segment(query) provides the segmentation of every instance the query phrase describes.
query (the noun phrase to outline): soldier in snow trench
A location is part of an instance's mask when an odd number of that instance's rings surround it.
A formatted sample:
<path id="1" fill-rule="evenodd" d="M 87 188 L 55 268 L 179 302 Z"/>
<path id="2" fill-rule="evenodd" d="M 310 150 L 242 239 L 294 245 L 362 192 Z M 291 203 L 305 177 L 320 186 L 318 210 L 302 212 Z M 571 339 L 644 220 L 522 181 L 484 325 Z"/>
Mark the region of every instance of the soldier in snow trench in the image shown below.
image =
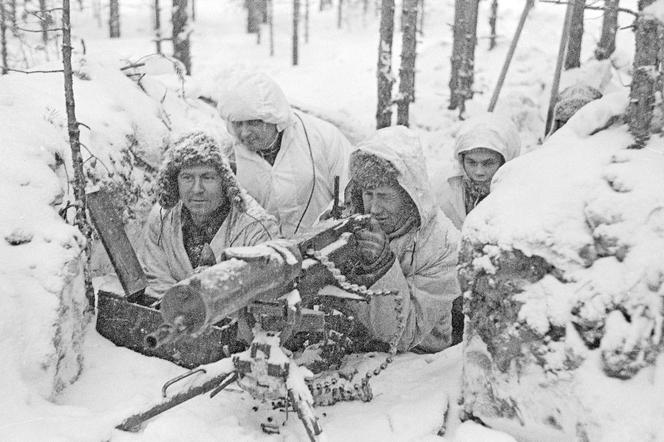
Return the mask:
<path id="1" fill-rule="evenodd" d="M 278 237 L 278 227 L 275 219 L 264 211 L 252 197 L 242 190 L 228 163 L 223 157 L 218 143 L 212 138 L 201 132 L 194 132 L 181 137 L 168 151 L 157 176 L 158 192 L 158 203 L 153 208 L 149 216 L 144 233 L 145 246 L 140 258 L 149 283 L 147 293 L 160 298 L 174 284 L 192 275 L 196 267 L 214 264 L 215 257 L 219 258 L 224 248 L 235 246 L 252 246 Z"/>
<path id="2" fill-rule="evenodd" d="M 350 279 L 361 284 L 379 279 L 371 286 L 372 290 L 391 290 L 399 293 L 405 323 L 397 344 L 397 351 L 438 352 L 450 346 L 452 329 L 451 309 L 453 300 L 460 295 L 456 275 L 457 255 L 460 235 L 448 218 L 435 207 L 427 175 L 423 153 L 418 137 L 406 127 L 396 126 L 379 130 L 370 138 L 359 145 L 350 157 L 350 182 L 346 190 L 348 211 L 372 215 L 372 228 L 356 233 L 361 260 Z M 400 328 L 394 297 L 373 297 L 368 305 L 355 303 L 348 306 L 374 339 L 389 343 Z"/>
<path id="3" fill-rule="evenodd" d="M 289 237 L 307 230 L 314 224 L 321 212 L 330 205 L 334 195 L 334 177 L 339 175 L 342 189 L 347 183 L 347 166 L 351 145 L 338 129 L 328 123 L 313 117 L 293 111 L 278 85 L 266 75 L 257 72 L 231 78 L 224 83 L 218 99 L 218 111 L 227 124 L 227 129 L 235 139 L 234 152 L 238 179 L 243 187 L 271 214 L 277 218 L 284 236 Z"/>
<path id="4" fill-rule="evenodd" d="M 461 125 L 455 141 L 454 156 L 458 163 L 458 171 L 443 182 L 438 190 L 440 207 L 448 218 L 453 222 L 456 228 L 460 230 L 466 217 L 485 197 L 489 195 L 491 182 L 497 170 L 507 162 L 517 157 L 520 153 L 521 143 L 517 129 L 511 121 L 491 113 L 486 113 L 471 118 Z"/>

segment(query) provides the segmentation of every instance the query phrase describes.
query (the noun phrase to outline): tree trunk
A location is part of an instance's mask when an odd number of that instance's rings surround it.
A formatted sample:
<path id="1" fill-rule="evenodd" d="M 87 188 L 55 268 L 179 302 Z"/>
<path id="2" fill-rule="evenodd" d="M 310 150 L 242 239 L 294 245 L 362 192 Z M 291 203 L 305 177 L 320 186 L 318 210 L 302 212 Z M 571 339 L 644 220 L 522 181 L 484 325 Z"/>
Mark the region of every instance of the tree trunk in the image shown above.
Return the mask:
<path id="1" fill-rule="evenodd" d="M 103 23 L 101 11 L 101 0 L 92 0 L 92 6 L 93 16 L 97 22 L 97 26 L 101 28 L 103 25 Z"/>
<path id="2" fill-rule="evenodd" d="M 496 85 L 493 92 L 488 109 L 489 112 L 493 112 L 497 103 L 498 98 L 507 74 L 508 69 L 515 51 L 528 15 L 531 9 L 533 8 L 535 0 L 526 0 L 521 16 L 508 50 L 505 61 L 502 68 Z"/>
<path id="3" fill-rule="evenodd" d="M 557 101 L 558 95 L 559 84 L 565 56 L 568 40 L 572 14 L 574 3 L 568 2 L 567 4 L 564 22 L 558 49 L 558 53 L 554 70 L 554 75 L 551 86 L 549 102 L 545 124 L 545 129 L 544 136 L 547 137 L 556 129 L 553 119 L 554 115 L 554 108 Z"/>
<path id="4" fill-rule="evenodd" d="M 655 94 L 659 80 L 659 38 L 659 22 L 653 15 L 645 15 L 641 12 L 636 22 L 635 45 L 636 46 L 633 65 L 633 74 L 630 95 L 630 103 L 627 110 L 627 117 L 630 133 L 635 137 L 635 142 L 630 148 L 643 148 L 650 137 L 650 124 L 652 120 L 655 101 Z M 642 0 L 638 3 L 640 12 L 656 0 Z"/>
<path id="5" fill-rule="evenodd" d="M 7 25 L 6 16 L 7 16 L 4 2 L 0 1 L 0 49 L 2 60 L 1 74 L 3 75 L 7 74 L 8 70 L 7 51 Z"/>
<path id="6" fill-rule="evenodd" d="M 257 2 L 259 0 L 247 0 L 246 5 L 247 3 L 247 33 L 255 33 L 259 32 L 259 12 Z"/>
<path id="7" fill-rule="evenodd" d="M 607 59 L 615 50 L 615 41 L 618 24 L 618 14 L 619 0 L 605 0 L 604 8 L 605 6 L 601 35 L 597 47 L 594 52 L 596 59 L 601 60 Z"/>
<path id="8" fill-rule="evenodd" d="M 455 0 L 455 9 L 453 29 L 453 42 L 452 53 L 450 61 L 451 70 L 449 83 L 450 91 L 450 101 L 448 109 L 452 110 L 457 108 L 459 102 L 457 90 L 458 90 L 458 84 L 459 72 L 461 64 L 461 56 L 463 49 L 465 26 L 465 13 L 464 15 L 465 5 L 464 0 Z"/>
<path id="9" fill-rule="evenodd" d="M 259 5 L 259 14 L 261 22 L 261 23 L 266 24 L 268 23 L 268 4 L 269 0 L 260 0 Z"/>
<path id="10" fill-rule="evenodd" d="M 423 31 L 424 27 L 424 18 L 425 4 L 425 0 L 420 0 L 418 3 L 418 13 L 420 21 L 418 27 L 418 31 L 421 36 L 425 33 Z"/>
<path id="11" fill-rule="evenodd" d="M 341 29 L 342 25 L 342 20 L 343 4 L 343 0 L 338 0 L 337 22 L 337 28 L 340 29 Z"/>
<path id="12" fill-rule="evenodd" d="M 489 20 L 490 30 L 490 39 L 489 50 L 495 49 L 496 43 L 496 26 L 497 20 L 498 0 L 492 0 L 491 7 L 491 12 Z"/>
<path id="13" fill-rule="evenodd" d="M 305 14 L 304 18 L 305 18 L 304 38 L 304 42 L 308 44 L 309 38 L 309 4 L 310 0 L 304 0 L 305 2 Z"/>
<path id="14" fill-rule="evenodd" d="M 465 101 L 471 99 L 473 95 L 472 87 L 474 80 L 474 53 L 477 41 L 476 32 L 479 0 L 470 0 L 465 7 L 465 18 L 464 22 L 467 26 L 464 30 L 463 43 L 456 90 L 460 117 L 465 113 Z"/>
<path id="15" fill-rule="evenodd" d="M 110 0 L 110 4 L 109 23 L 109 34 L 110 38 L 120 38 L 120 19 L 119 4 L 119 0 Z"/>
<path id="16" fill-rule="evenodd" d="M 91 230 L 86 211 L 87 204 L 86 199 L 86 180 L 80 147 L 79 128 L 75 112 L 75 105 L 73 87 L 73 77 L 71 59 L 72 46 L 71 41 L 70 0 L 62 0 L 62 34 L 63 42 L 62 46 L 64 81 L 64 86 L 67 123 L 74 175 L 74 194 L 76 207 L 75 224 L 86 239 L 84 270 L 84 282 L 86 296 L 90 303 L 90 307 L 94 308 L 94 294 L 90 269 L 90 260 Z"/>
<path id="17" fill-rule="evenodd" d="M 574 0 L 567 50 L 564 69 L 566 70 L 574 68 L 580 67 L 580 62 L 584 24 L 584 14 L 585 0 Z"/>
<path id="18" fill-rule="evenodd" d="M 392 49 L 394 26 L 394 22 L 395 0 L 382 0 L 381 10 L 380 31 L 377 68 L 377 110 L 376 115 L 377 129 L 390 126 L 391 125 L 392 113 L 391 107 L 392 103 L 392 87 L 394 80 L 392 72 Z"/>
<path id="19" fill-rule="evenodd" d="M 17 4 L 16 0 L 11 0 L 10 5 L 11 11 L 10 20 L 12 31 L 15 35 L 16 34 L 18 25 L 17 22 Z"/>
<path id="20" fill-rule="evenodd" d="M 154 0 L 154 26 L 155 36 L 156 50 L 157 54 L 162 54 L 161 41 L 161 34 L 160 5 L 159 0 Z"/>
<path id="21" fill-rule="evenodd" d="M 298 65 L 299 59 L 298 60 L 299 38 L 298 34 L 299 28 L 299 18 L 300 10 L 299 12 L 300 4 L 300 0 L 293 0 L 293 23 L 292 46 L 292 65 L 294 66 Z"/>
<path id="22" fill-rule="evenodd" d="M 50 27 L 52 21 L 50 12 L 49 12 L 46 4 L 46 0 L 39 0 L 39 7 L 41 20 L 40 21 L 41 32 L 42 42 L 45 50 L 46 50 L 49 36 L 48 31 Z"/>
<path id="23" fill-rule="evenodd" d="M 268 7 L 268 20 L 269 34 L 269 38 L 270 56 L 274 56 L 274 32 L 273 19 L 274 3 L 273 5 L 274 0 L 267 0 L 268 4 L 267 9 Z"/>
<path id="24" fill-rule="evenodd" d="M 172 27 L 173 57 L 182 62 L 184 65 L 187 75 L 191 75 L 190 38 L 190 33 L 188 30 L 188 0 L 173 0 L 172 19 Z"/>
<path id="25" fill-rule="evenodd" d="M 409 126 L 409 104 L 414 101 L 415 75 L 417 16 L 419 0 L 403 0 L 402 13 L 404 29 L 402 36 L 402 42 L 401 63 L 399 75 L 399 99 L 397 103 L 397 124 Z"/>

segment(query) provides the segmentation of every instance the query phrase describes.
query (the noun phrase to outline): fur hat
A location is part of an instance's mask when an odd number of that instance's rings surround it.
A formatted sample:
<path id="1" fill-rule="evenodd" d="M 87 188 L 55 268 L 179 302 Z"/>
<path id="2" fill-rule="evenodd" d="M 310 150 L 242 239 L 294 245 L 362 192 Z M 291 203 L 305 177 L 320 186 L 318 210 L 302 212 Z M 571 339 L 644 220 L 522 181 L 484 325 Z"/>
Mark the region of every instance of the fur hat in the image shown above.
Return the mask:
<path id="1" fill-rule="evenodd" d="M 554 119 L 563 124 L 567 122 L 580 108 L 592 101 L 602 97 L 602 93 L 592 86 L 581 84 L 575 84 L 577 85 L 570 86 L 561 91 L 554 109 Z"/>
<path id="2" fill-rule="evenodd" d="M 197 165 L 211 165 L 219 172 L 227 199 L 244 211 L 245 205 L 238 182 L 227 161 L 223 156 L 219 144 L 215 139 L 201 131 L 195 131 L 187 134 L 178 139 L 165 153 L 165 158 L 157 175 L 158 201 L 163 208 L 169 209 L 175 206 L 179 199 L 179 193 L 177 177 L 182 168 Z"/>
<path id="3" fill-rule="evenodd" d="M 362 189 L 373 189 L 384 185 L 399 186 L 398 180 L 399 172 L 392 163 L 385 159 L 368 152 L 361 150 L 357 150 L 351 153 L 350 162 L 350 177 L 357 186 Z"/>

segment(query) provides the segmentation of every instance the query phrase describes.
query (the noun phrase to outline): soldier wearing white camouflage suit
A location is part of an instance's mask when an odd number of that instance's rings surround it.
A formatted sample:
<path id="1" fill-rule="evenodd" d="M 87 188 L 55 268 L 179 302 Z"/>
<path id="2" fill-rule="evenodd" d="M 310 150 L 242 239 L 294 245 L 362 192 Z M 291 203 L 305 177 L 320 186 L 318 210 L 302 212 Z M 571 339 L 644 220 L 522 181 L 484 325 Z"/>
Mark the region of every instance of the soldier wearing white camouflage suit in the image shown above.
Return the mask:
<path id="1" fill-rule="evenodd" d="M 340 190 L 347 184 L 347 168 L 351 145 L 336 127 L 317 118 L 292 110 L 282 91 L 276 83 L 264 74 L 249 74 L 229 79 L 224 85 L 218 99 L 218 109 L 230 133 L 235 137 L 234 150 L 238 181 L 270 214 L 277 218 L 284 236 L 289 237 L 308 230 L 333 200 L 334 176 L 340 176 Z"/>
<path id="2" fill-rule="evenodd" d="M 460 295 L 456 275 L 459 233 L 445 215 L 435 207 L 427 176 L 424 157 L 418 137 L 408 128 L 397 126 L 379 130 L 352 153 L 350 163 L 350 183 L 347 191 L 352 212 L 372 215 L 372 228 L 357 233 L 361 262 L 351 279 L 360 284 L 378 279 L 370 288 L 374 290 L 398 291 L 401 302 L 401 314 L 397 312 L 395 298 L 388 296 L 374 296 L 368 304 L 348 304 L 373 338 L 388 344 L 398 332 L 397 350 L 402 351 L 413 350 L 425 352 L 438 352 L 451 345 L 452 320 L 451 311 L 453 300 Z M 403 331 L 400 332 L 399 315 L 404 315 Z"/>
<path id="3" fill-rule="evenodd" d="M 159 203 L 154 206 L 149 216 L 144 233 L 144 247 L 140 259 L 148 279 L 148 293 L 160 297 L 174 284 L 192 275 L 196 267 L 215 262 L 205 262 L 205 248 L 218 260 L 225 248 L 236 246 L 252 246 L 278 237 L 278 227 L 274 218 L 266 213 L 239 185 L 226 159 L 222 157 L 221 149 L 215 140 L 201 132 L 194 132 L 179 139 L 167 152 L 157 178 Z"/>

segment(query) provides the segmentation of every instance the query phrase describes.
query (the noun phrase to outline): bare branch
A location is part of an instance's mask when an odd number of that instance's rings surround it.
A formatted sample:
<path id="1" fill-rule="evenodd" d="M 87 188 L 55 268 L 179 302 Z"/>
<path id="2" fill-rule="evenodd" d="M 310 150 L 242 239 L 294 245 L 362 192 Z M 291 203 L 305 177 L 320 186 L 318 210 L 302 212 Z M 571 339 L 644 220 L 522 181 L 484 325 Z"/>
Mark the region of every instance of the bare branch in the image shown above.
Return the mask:
<path id="1" fill-rule="evenodd" d="M 566 5 L 570 2 L 559 0 L 539 0 L 540 3 L 546 3 L 562 5 Z M 626 8 L 618 7 L 617 11 L 631 14 L 638 18 L 638 12 Z M 583 9 L 598 10 L 604 11 L 608 9 L 605 7 L 586 5 Z"/>
<path id="2" fill-rule="evenodd" d="M 37 30 L 24 28 L 17 26 L 16 29 L 17 29 L 24 32 L 32 32 L 36 33 L 49 32 L 60 32 L 64 30 L 61 28 L 55 28 L 43 30 Z"/>
<path id="3" fill-rule="evenodd" d="M 64 9 L 60 7 L 56 7 L 56 8 L 47 9 L 43 10 L 25 10 L 30 14 L 35 14 L 51 12 L 56 11 L 61 11 Z"/>
<path id="4" fill-rule="evenodd" d="M 119 69 L 122 71 L 134 68 L 145 66 L 145 63 L 134 63 L 136 64 L 131 64 L 123 67 Z"/>
<path id="5" fill-rule="evenodd" d="M 58 70 L 31 70 L 29 71 L 10 68 L 7 68 L 8 71 L 10 71 L 22 73 L 26 74 L 43 73 L 61 73 L 65 72 L 62 69 Z"/>

